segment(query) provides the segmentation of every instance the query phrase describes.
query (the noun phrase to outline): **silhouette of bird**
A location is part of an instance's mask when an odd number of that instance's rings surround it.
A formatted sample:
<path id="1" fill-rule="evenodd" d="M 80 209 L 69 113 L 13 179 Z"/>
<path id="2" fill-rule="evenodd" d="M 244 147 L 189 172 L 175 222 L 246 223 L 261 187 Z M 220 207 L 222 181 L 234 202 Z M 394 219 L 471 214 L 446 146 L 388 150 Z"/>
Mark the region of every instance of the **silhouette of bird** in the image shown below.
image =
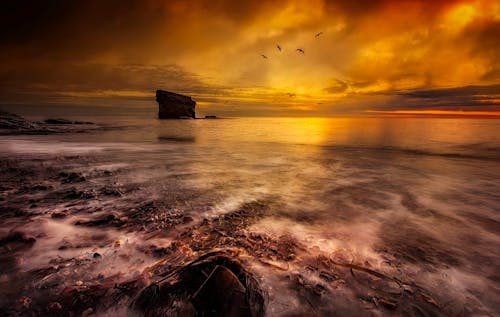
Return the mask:
<path id="1" fill-rule="evenodd" d="M 261 57 L 265 59 L 269 59 L 268 58 L 266 55 L 262 54 L 261 53 Z"/>
<path id="2" fill-rule="evenodd" d="M 299 48 L 295 50 L 299 53 L 305 54 L 304 50 L 300 48 Z"/>
<path id="3" fill-rule="evenodd" d="M 282 50 L 281 46 L 278 44 L 277 47 L 277 48 L 281 53 Z"/>
<path id="4" fill-rule="evenodd" d="M 320 37 L 323 33 L 324 32 L 320 32 L 316 34 L 315 37 L 316 38 Z"/>

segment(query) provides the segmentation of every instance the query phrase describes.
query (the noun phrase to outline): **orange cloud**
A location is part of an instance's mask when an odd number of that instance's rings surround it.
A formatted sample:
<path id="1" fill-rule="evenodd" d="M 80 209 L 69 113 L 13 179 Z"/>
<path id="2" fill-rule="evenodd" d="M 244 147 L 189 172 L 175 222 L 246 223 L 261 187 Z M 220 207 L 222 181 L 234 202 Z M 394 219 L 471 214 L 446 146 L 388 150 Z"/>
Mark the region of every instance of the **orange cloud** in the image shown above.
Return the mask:
<path id="1" fill-rule="evenodd" d="M 262 104 L 285 116 L 300 108 L 312 115 L 343 113 L 378 108 L 450 107 L 452 101 L 467 110 L 498 106 L 498 98 L 490 98 L 481 104 L 476 97 L 462 96 L 441 96 L 430 104 L 405 94 L 412 91 L 479 86 L 490 86 L 500 81 L 500 9 L 497 1 L 481 0 L 432 1 L 414 0 L 337 1 L 317 0 L 252 1 L 206 0 L 177 1 L 90 0 L 61 2 L 39 1 L 7 1 L 0 4 L 0 35 L 3 40 L 0 52 L 0 103 L 63 96 L 86 96 L 90 98 L 144 99 L 143 107 L 150 106 L 147 96 L 158 87 L 191 94 L 203 102 L 214 113 L 226 111 L 223 103 L 230 99 L 240 110 L 239 115 L 251 114 Z M 305 54 L 297 53 L 299 47 Z"/>

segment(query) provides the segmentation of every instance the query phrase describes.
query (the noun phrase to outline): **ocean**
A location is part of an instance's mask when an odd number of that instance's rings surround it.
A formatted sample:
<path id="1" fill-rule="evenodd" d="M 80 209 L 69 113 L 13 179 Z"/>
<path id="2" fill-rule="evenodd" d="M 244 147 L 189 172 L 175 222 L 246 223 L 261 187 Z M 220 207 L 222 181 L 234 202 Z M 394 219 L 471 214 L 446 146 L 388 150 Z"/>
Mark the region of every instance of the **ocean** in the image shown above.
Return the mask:
<path id="1" fill-rule="evenodd" d="M 1 204 L 33 214 L 28 220 L 14 217 L 3 219 L 0 231 L 4 236 L 14 228 L 35 236 L 37 241 L 31 249 L 20 252 L 17 268 L 1 275 L 4 284 L 23 273 L 49 265 L 55 259 L 85 257 L 98 252 L 104 259 L 79 274 L 71 273 L 58 287 L 88 279 L 92 276 L 120 274 L 122 280 L 139 274 L 159 259 L 144 253 L 144 246 L 167 247 L 181 239 L 182 231 L 194 232 L 207 222 L 257 203 L 258 217 L 227 234 L 227 238 L 196 247 L 185 241 L 187 251 L 179 252 L 172 263 L 182 263 L 193 255 L 230 246 L 242 252 L 242 257 L 268 294 L 267 314 L 271 316 L 308 315 L 369 315 L 399 309 L 399 314 L 421 316 L 447 315 L 459 316 L 500 315 L 500 119 L 428 118 L 234 118 L 195 120 L 159 120 L 151 114 L 138 116 L 78 116 L 111 128 L 85 133 L 0 137 L 0 143 L 4 185 Z M 99 226 L 78 225 L 112 213 L 130 223 L 130 210 L 148 203 L 158 204 L 138 225 L 122 227 L 115 224 Z M 15 190 L 9 184 L 24 168 L 28 184 L 45 184 L 48 189 L 42 192 Z M 72 201 L 56 196 L 71 187 L 84 192 L 93 191 L 94 197 Z M 233 242 L 243 235 L 252 242 L 269 239 L 268 249 L 275 243 L 275 253 Z M 322 258 L 343 264 L 327 279 L 319 263 Z M 85 182 L 60 182 L 61 171 L 85 176 Z M 372 271 L 402 282 L 390 286 Z M 306 285 L 322 294 L 309 298 Z M 105 194 L 108 188 L 118 190 L 116 195 Z M 285 257 L 279 248 L 290 245 Z M 297 288 L 297 275 L 302 279 L 302 288 Z M 63 213 L 64 217 L 55 217 L 54 213 Z M 104 237 L 92 238 L 102 232 Z"/>

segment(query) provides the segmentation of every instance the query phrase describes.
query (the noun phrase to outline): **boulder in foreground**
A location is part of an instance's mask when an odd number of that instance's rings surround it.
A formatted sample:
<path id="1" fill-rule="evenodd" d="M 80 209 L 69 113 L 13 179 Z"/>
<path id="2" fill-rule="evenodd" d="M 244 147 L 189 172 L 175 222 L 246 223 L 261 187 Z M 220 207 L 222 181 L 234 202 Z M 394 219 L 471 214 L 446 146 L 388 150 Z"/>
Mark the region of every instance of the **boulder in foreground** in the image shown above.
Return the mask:
<path id="1" fill-rule="evenodd" d="M 159 105 L 158 117 L 161 119 L 174 119 L 191 118 L 195 118 L 195 107 L 196 103 L 191 97 L 178 94 L 163 90 L 156 90 L 156 100 Z"/>

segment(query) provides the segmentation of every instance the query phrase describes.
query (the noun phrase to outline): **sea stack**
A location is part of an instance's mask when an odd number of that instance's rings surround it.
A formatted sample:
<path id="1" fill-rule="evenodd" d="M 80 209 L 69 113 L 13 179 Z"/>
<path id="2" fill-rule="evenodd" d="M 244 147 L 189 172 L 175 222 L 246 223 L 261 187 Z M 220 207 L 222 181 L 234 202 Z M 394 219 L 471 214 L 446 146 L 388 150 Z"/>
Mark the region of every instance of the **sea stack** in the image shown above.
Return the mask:
<path id="1" fill-rule="evenodd" d="M 195 107 L 196 103 L 191 97 L 178 94 L 163 90 L 156 90 L 156 100 L 159 105 L 158 117 L 161 119 L 176 119 L 191 118 L 195 118 Z"/>

